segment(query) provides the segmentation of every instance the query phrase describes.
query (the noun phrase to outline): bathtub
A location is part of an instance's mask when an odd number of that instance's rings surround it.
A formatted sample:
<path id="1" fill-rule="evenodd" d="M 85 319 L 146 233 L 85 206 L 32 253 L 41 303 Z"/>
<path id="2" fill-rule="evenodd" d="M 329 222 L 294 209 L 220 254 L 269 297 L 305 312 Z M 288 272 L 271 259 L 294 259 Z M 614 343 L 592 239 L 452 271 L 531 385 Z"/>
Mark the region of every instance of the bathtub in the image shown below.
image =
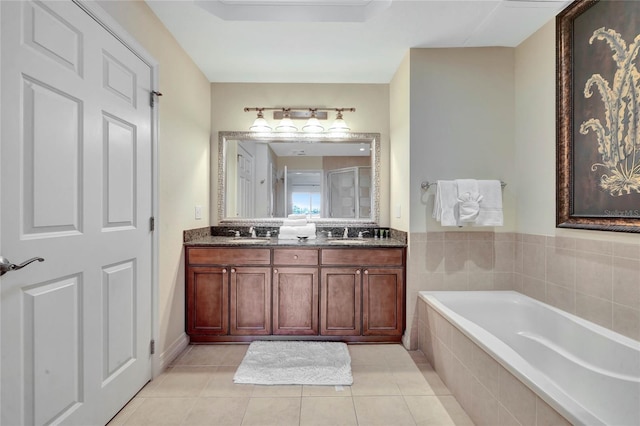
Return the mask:
<path id="1" fill-rule="evenodd" d="M 468 356 L 468 349 L 456 354 L 456 333 L 462 333 L 458 341 L 466 337 L 512 375 L 544 402 L 572 424 L 597 425 L 640 425 L 640 342 L 631 339 L 516 292 L 506 291 L 483 291 L 459 292 L 436 291 L 420 292 L 419 296 L 426 304 L 419 308 L 419 326 L 426 327 L 419 340 L 420 347 L 425 343 L 446 349 L 447 339 L 451 349 L 449 362 L 443 354 L 430 354 L 442 371 L 435 366 L 438 373 L 450 376 L 448 386 L 462 388 L 452 376 L 460 375 L 458 360 Z M 498 409 L 503 409 L 508 402 L 503 403 L 496 395 Z M 424 353 L 437 350 L 432 347 L 424 347 Z M 492 392 L 485 392 L 492 398 Z M 474 403 L 467 403 L 473 409 Z M 496 390 L 495 394 L 504 393 Z"/>

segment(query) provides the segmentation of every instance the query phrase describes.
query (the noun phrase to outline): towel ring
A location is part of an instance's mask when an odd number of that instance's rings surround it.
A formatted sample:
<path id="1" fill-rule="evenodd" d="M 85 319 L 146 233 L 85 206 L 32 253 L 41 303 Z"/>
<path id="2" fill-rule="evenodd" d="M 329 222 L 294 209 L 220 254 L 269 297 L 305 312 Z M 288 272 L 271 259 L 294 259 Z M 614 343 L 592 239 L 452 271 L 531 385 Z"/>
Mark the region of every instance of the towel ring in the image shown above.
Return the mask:
<path id="1" fill-rule="evenodd" d="M 437 185 L 437 182 L 435 182 L 423 181 L 421 184 L 421 189 L 425 191 L 427 191 L 431 186 L 436 185 Z M 500 181 L 501 188 L 503 189 L 505 188 L 507 184 L 503 181 Z"/>

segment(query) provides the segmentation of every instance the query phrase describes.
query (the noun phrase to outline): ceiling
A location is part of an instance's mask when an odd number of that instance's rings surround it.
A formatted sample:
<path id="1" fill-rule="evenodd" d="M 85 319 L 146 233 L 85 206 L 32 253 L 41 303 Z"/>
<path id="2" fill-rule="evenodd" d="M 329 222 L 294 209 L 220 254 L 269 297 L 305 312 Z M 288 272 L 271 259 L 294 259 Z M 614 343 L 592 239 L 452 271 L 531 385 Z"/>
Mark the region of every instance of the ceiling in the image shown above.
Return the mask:
<path id="1" fill-rule="evenodd" d="M 389 83 L 409 48 L 428 48 L 496 46 L 515 47 L 551 19 L 571 1 L 564 0 L 282 0 L 145 0 L 150 7 L 211 82 L 298 83 Z"/>

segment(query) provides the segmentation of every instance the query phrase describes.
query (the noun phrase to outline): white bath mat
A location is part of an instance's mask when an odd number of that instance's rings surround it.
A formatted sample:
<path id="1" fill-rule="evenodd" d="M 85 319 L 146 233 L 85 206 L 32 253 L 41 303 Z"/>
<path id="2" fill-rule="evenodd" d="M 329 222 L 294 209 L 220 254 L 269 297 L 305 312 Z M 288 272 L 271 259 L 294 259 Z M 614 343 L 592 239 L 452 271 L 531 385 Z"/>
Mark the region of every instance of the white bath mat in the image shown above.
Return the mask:
<path id="1" fill-rule="evenodd" d="M 234 375 L 234 383 L 269 385 L 290 385 L 294 384 L 319 385 L 351 385 L 353 381 L 351 370 L 351 360 L 346 344 L 339 342 L 274 341 L 254 341 L 250 345 L 242 362 Z"/>

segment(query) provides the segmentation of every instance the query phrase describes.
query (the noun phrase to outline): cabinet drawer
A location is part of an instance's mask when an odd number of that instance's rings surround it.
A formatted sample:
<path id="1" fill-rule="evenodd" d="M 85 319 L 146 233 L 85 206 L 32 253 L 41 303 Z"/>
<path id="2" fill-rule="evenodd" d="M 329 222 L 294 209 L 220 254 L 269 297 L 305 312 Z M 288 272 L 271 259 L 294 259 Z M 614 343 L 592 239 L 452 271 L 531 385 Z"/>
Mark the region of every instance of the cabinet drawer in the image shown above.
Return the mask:
<path id="1" fill-rule="evenodd" d="M 368 265 L 401 266 L 403 263 L 403 248 L 385 248 L 379 249 L 322 249 L 321 258 L 322 265 L 358 265 L 356 266 Z"/>
<path id="2" fill-rule="evenodd" d="M 309 266 L 318 265 L 318 249 L 274 249 L 274 265 L 307 265 Z"/>
<path id="3" fill-rule="evenodd" d="M 238 265 L 270 265 L 270 249 L 266 248 L 255 249 L 235 248 L 226 248 L 189 248 L 187 252 L 187 262 L 190 264 L 206 265 L 213 264 L 220 264 L 225 265 L 229 264 Z"/>

